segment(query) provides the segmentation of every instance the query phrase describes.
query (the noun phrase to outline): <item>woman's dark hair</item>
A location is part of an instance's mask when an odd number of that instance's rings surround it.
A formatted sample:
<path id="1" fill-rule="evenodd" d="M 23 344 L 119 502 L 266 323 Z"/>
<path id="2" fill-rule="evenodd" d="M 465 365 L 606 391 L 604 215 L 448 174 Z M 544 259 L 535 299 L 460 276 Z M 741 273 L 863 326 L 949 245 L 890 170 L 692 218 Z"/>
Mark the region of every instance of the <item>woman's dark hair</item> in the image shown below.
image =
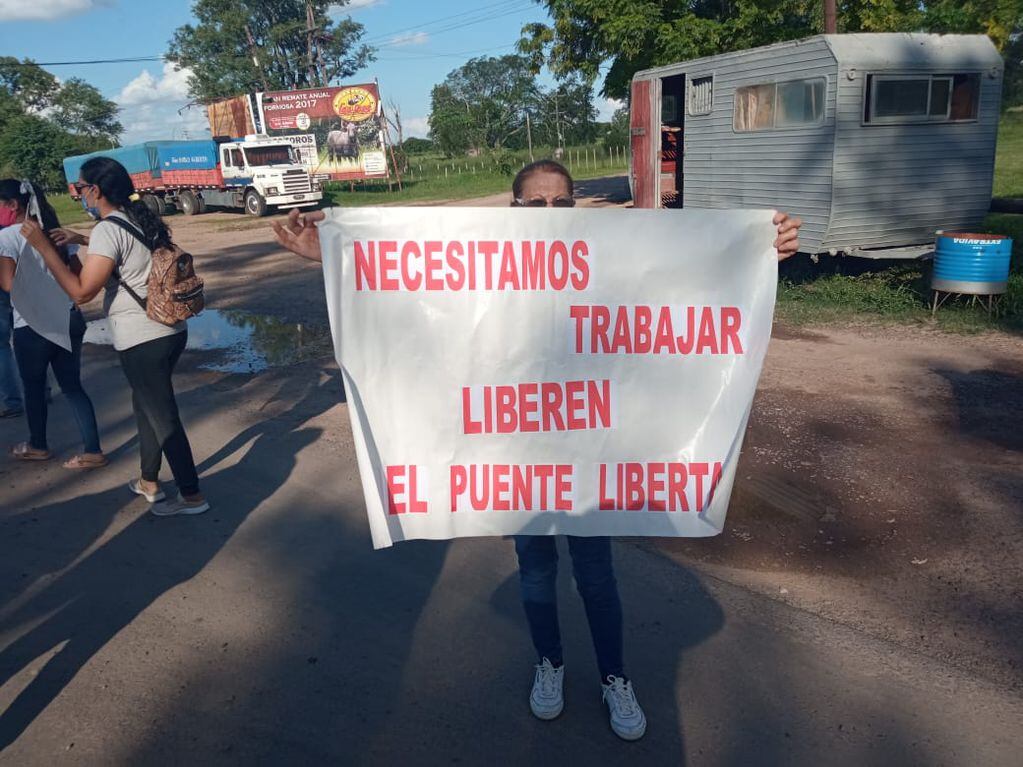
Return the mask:
<path id="1" fill-rule="evenodd" d="M 516 174 L 512 186 L 512 196 L 517 199 L 521 197 L 523 184 L 534 174 L 542 172 L 553 173 L 562 176 L 568 184 L 569 193 L 573 194 L 573 180 L 568 170 L 559 162 L 547 159 L 536 161 L 525 166 Z"/>
<path id="2" fill-rule="evenodd" d="M 171 242 L 171 233 L 160 217 L 154 213 L 142 202 L 130 198 L 136 193 L 133 182 L 125 167 L 115 160 L 102 156 L 87 160 L 80 168 L 80 178 L 87 183 L 95 185 L 106 200 L 123 211 L 131 221 L 143 232 L 152 248 L 169 246 Z"/>
<path id="3" fill-rule="evenodd" d="M 0 180 L 0 201 L 17 201 L 22 209 L 27 210 L 31 196 L 28 192 L 21 192 L 21 181 L 13 178 Z M 42 220 L 38 222 L 44 230 L 54 229 L 60 226 L 56 212 L 47 200 L 45 194 L 41 188 L 33 182 L 29 182 L 31 186 L 38 203 Z"/>
<path id="4" fill-rule="evenodd" d="M 41 220 L 37 222 L 45 232 L 60 227 L 58 216 L 52 206 L 48 201 L 43 190 L 33 182 L 29 182 L 38 204 Z M 32 194 L 21 191 L 22 181 L 10 178 L 0 180 L 0 201 L 16 201 L 21 209 L 27 212 Z M 68 254 L 65 247 L 57 247 L 58 252 L 64 261 L 68 261 Z"/>

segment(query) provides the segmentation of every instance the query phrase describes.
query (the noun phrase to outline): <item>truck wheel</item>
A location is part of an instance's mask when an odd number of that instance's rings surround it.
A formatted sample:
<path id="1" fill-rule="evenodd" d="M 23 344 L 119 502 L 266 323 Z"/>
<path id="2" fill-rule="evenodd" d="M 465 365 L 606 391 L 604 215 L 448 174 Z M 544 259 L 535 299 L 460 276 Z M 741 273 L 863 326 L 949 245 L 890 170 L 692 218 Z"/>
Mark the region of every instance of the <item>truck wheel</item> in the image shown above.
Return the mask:
<path id="1" fill-rule="evenodd" d="M 200 212 L 199 198 L 192 191 L 186 190 L 179 193 L 178 198 L 178 205 L 180 209 L 185 215 L 190 216 L 195 215 Z"/>
<path id="2" fill-rule="evenodd" d="M 205 200 L 202 196 L 197 196 L 198 204 L 198 213 L 202 214 L 207 212 L 207 205 Z"/>
<path id="3" fill-rule="evenodd" d="M 251 189 L 246 192 L 245 199 L 245 207 L 246 213 L 257 217 L 261 217 L 265 215 L 267 211 L 267 205 L 264 197 L 255 190 Z"/>
<path id="4" fill-rule="evenodd" d="M 142 202 L 155 214 L 159 216 L 164 216 L 167 212 L 167 206 L 163 198 L 153 194 L 147 193 L 142 196 Z"/>

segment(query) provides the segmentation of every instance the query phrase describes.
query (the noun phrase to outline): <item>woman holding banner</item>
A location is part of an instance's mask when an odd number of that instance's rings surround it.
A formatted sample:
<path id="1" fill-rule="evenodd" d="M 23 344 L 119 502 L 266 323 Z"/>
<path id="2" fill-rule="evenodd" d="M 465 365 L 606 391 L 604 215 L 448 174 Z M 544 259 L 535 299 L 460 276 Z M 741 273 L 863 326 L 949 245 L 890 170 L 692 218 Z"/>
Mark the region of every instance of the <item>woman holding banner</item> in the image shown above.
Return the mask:
<path id="1" fill-rule="evenodd" d="M 645 734 L 646 720 L 631 683 L 624 670 L 622 610 L 614 573 L 610 538 L 598 536 L 567 536 L 577 588 L 583 600 L 597 657 L 604 702 L 608 705 L 611 727 L 618 736 L 626 740 L 637 740 Z M 554 536 L 514 536 L 519 565 L 520 591 L 531 635 L 538 657 L 529 706 L 536 717 L 547 720 L 556 718 L 563 709 L 563 660 L 556 601 L 557 550 Z M 574 206 L 573 181 L 565 166 L 550 160 L 542 160 L 526 166 L 515 177 L 512 189 L 512 207 L 546 208 L 570 208 Z M 277 240 L 284 248 L 313 261 L 322 260 L 318 233 L 315 224 L 324 218 L 322 211 L 303 215 L 293 210 L 284 225 L 273 223 Z M 797 253 L 800 220 L 779 212 L 774 219 L 778 234 L 774 244 L 780 260 Z"/>

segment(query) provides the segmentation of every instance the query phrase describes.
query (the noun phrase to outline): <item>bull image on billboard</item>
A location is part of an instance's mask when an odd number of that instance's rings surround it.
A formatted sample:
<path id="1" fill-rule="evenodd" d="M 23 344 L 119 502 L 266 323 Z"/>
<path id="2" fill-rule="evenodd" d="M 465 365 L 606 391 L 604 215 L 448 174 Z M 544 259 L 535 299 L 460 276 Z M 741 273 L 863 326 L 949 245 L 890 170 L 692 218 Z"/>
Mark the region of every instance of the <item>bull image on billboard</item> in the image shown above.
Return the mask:
<path id="1" fill-rule="evenodd" d="M 385 152 L 385 126 L 378 86 L 374 83 L 291 91 L 259 92 L 214 103 L 206 107 L 212 135 L 238 138 L 252 134 L 265 134 L 286 139 L 295 146 L 303 162 L 313 176 L 341 180 L 353 180 L 365 178 L 386 178 L 389 173 Z"/>

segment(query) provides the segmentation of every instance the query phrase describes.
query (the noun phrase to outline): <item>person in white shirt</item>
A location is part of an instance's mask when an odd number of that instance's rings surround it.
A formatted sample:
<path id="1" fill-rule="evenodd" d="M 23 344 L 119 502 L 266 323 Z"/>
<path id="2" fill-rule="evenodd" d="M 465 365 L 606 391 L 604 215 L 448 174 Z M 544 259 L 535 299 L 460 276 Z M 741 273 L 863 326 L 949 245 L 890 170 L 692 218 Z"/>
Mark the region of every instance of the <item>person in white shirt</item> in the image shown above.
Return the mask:
<path id="1" fill-rule="evenodd" d="M 94 408 L 80 381 L 81 351 L 85 328 L 85 322 L 79 309 L 59 286 L 45 265 L 41 256 L 24 238 L 18 225 L 11 225 L 0 231 L 0 288 L 11 293 L 14 319 L 14 349 L 24 392 L 24 400 L 30 439 L 12 447 L 10 453 L 17 460 L 40 461 L 52 458 L 47 441 L 47 370 L 51 369 L 71 407 L 82 437 L 83 451 L 63 463 L 68 469 L 90 469 L 105 466 L 108 462 L 102 451 Z M 22 224 L 31 217 L 29 211 L 34 198 L 42 226 L 48 229 L 60 227 L 56 215 L 42 191 L 34 184 L 13 179 L 2 179 L 0 183 L 0 208 L 7 210 L 17 224 Z M 78 265 L 73 249 L 59 248 L 60 256 L 71 266 Z"/>

